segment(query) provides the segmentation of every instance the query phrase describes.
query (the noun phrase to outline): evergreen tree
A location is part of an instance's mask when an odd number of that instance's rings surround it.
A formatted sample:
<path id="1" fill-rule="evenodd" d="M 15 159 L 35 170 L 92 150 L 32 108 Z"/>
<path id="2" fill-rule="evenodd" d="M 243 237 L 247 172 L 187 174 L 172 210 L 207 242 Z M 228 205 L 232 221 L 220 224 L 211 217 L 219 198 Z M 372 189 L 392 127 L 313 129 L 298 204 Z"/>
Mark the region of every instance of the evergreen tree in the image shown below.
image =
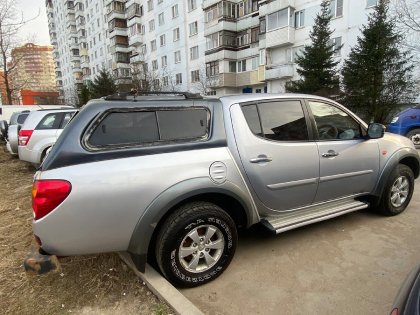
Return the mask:
<path id="1" fill-rule="evenodd" d="M 91 92 L 88 86 L 84 85 L 83 85 L 82 89 L 78 92 L 78 102 L 77 107 L 81 107 L 87 103 L 91 98 Z"/>
<path id="2" fill-rule="evenodd" d="M 311 44 L 304 47 L 302 54 L 297 56 L 296 61 L 298 66 L 297 71 L 301 78 L 300 80 L 287 82 L 286 87 L 288 92 L 312 94 L 328 97 L 335 94 L 339 91 L 339 82 L 336 67 L 339 62 L 334 60 L 333 56 L 335 51 L 342 48 L 341 46 L 334 49 L 334 44 L 329 40 L 333 32 L 329 27 L 330 21 L 332 16 L 329 5 L 331 1 L 323 0 L 321 4 L 321 11 L 317 15 L 315 19 L 315 23 L 310 33 Z"/>
<path id="3" fill-rule="evenodd" d="M 403 38 L 401 34 L 397 32 L 395 22 L 387 16 L 388 10 L 387 1 L 383 1 L 375 7 L 374 12 L 369 15 L 367 25 L 361 28 L 362 35 L 357 38 L 357 45 L 352 48 L 348 58 L 345 62 L 341 72 L 342 76 L 343 103 L 368 121 L 373 121 L 381 123 L 389 123 L 390 116 L 403 104 L 411 103 L 414 99 L 415 85 L 412 74 L 413 65 L 407 52 L 401 52 L 399 45 Z"/>
<path id="4" fill-rule="evenodd" d="M 108 71 L 103 68 L 102 68 L 91 83 L 90 92 L 91 90 L 91 97 L 94 98 L 98 98 L 116 93 L 117 91 L 117 87 L 114 79 L 110 74 Z"/>

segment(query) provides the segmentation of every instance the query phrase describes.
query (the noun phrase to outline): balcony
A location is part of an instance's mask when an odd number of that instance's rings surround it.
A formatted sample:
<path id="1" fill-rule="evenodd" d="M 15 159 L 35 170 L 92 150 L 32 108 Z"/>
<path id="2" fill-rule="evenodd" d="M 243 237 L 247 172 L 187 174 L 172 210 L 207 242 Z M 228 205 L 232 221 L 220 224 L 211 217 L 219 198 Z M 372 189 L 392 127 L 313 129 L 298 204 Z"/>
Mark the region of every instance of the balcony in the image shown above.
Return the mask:
<path id="1" fill-rule="evenodd" d="M 141 34 L 136 34 L 136 35 L 129 37 L 129 46 L 134 46 L 134 47 L 142 44 L 143 42 L 143 35 Z"/>
<path id="2" fill-rule="evenodd" d="M 226 59 L 235 60 L 237 59 L 237 52 L 235 51 L 223 49 L 214 53 L 206 55 L 205 57 L 205 61 L 206 63 L 214 61 Z"/>
<path id="3" fill-rule="evenodd" d="M 216 4 L 222 1 L 223 0 L 204 0 L 202 3 L 202 8 L 203 10 Z"/>
<path id="4" fill-rule="evenodd" d="M 261 6 L 259 8 L 259 16 L 261 17 L 281 10 L 285 8 L 290 7 L 294 8 L 295 6 L 295 0 L 277 0 Z"/>
<path id="5" fill-rule="evenodd" d="M 125 13 L 126 12 L 117 10 L 113 10 L 109 12 L 107 16 L 107 20 L 110 21 L 114 19 L 125 19 Z"/>
<path id="6" fill-rule="evenodd" d="M 284 26 L 284 27 L 270 31 L 266 33 L 266 48 L 272 48 L 295 44 L 294 43 L 295 41 L 295 28 L 291 26 Z"/>
<path id="7" fill-rule="evenodd" d="M 228 21 L 220 21 L 220 23 L 217 19 L 210 22 L 206 23 L 205 24 L 204 36 L 207 36 L 223 30 L 226 30 L 236 32 L 237 30 L 237 24 L 236 22 Z"/>
<path id="8" fill-rule="evenodd" d="M 51 41 L 51 45 L 55 45 L 59 42 L 57 42 L 57 38 L 55 36 L 53 37 L 52 37 L 50 41 Z"/>
<path id="9" fill-rule="evenodd" d="M 259 27 L 259 17 L 257 16 L 254 17 L 250 16 L 245 17 L 247 18 L 238 19 L 236 25 L 236 31 L 240 31 L 255 27 Z"/>
<path id="10" fill-rule="evenodd" d="M 115 27 L 114 29 L 110 30 L 109 37 L 110 38 L 117 36 L 127 36 L 128 34 L 128 29 L 126 28 Z"/>
<path id="11" fill-rule="evenodd" d="M 130 58 L 130 64 L 137 64 L 144 63 L 144 61 L 145 59 L 143 54 L 134 54 L 136 55 L 131 55 Z"/>
<path id="12" fill-rule="evenodd" d="M 292 64 L 281 64 L 277 65 L 268 65 L 266 66 L 265 75 L 265 80 L 266 80 L 287 79 L 293 77 L 293 73 L 294 73 Z"/>
<path id="13" fill-rule="evenodd" d="M 68 20 L 66 24 L 66 28 L 70 28 L 72 26 L 76 27 L 76 21 L 75 19 L 73 20 Z"/>
<path id="14" fill-rule="evenodd" d="M 69 44 L 69 48 L 70 50 L 75 49 L 79 49 L 79 45 L 80 44 L 76 43 L 73 42 Z"/>

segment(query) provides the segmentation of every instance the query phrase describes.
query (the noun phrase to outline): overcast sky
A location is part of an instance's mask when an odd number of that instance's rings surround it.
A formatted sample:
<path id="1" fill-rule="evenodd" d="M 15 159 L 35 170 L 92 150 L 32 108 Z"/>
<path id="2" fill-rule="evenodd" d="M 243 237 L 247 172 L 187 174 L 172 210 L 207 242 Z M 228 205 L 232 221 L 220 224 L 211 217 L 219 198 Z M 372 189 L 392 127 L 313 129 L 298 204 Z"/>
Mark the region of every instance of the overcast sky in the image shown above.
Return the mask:
<path id="1" fill-rule="evenodd" d="M 36 34 L 36 40 L 35 44 L 42 45 L 50 45 L 50 40 L 49 35 L 47 15 L 46 16 L 45 0 L 20 0 L 20 1 L 17 7 L 23 14 L 25 20 L 31 19 L 38 15 L 38 11 L 40 13 L 38 17 L 34 20 L 28 23 L 22 27 L 19 38 L 26 39 L 27 36 L 31 34 Z"/>

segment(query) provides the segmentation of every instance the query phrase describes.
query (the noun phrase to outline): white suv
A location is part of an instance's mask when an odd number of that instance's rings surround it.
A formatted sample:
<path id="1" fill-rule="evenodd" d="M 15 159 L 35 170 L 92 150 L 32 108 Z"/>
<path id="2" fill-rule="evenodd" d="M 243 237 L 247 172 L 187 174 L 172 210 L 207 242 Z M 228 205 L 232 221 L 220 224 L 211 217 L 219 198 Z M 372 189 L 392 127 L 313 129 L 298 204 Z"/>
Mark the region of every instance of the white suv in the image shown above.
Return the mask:
<path id="1" fill-rule="evenodd" d="M 69 120 L 77 110 L 75 109 L 51 109 L 49 110 L 42 110 L 31 112 L 19 132 L 19 140 L 18 153 L 21 160 L 39 165 L 45 156 L 47 150 L 54 144 Z"/>

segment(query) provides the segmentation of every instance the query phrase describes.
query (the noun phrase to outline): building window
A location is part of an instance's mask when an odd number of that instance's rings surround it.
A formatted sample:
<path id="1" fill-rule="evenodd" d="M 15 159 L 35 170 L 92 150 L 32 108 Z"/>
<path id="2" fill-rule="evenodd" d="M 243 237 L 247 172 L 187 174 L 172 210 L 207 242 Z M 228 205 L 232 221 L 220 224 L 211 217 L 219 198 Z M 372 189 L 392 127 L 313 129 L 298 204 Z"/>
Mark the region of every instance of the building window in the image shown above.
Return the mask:
<path id="1" fill-rule="evenodd" d="M 99 32 L 98 37 L 99 41 L 101 41 L 101 34 Z"/>
<path id="2" fill-rule="evenodd" d="M 158 70 L 158 64 L 157 60 L 153 60 L 152 63 L 152 69 L 154 70 Z"/>
<path id="3" fill-rule="evenodd" d="M 147 53 L 147 49 L 146 44 L 145 44 L 141 46 L 141 52 L 142 54 L 146 54 Z"/>
<path id="4" fill-rule="evenodd" d="M 304 10 L 296 12 L 295 11 L 294 18 L 294 26 L 295 28 L 299 28 L 304 26 Z"/>
<path id="5" fill-rule="evenodd" d="M 176 51 L 175 53 L 174 51 L 174 59 L 175 63 L 179 63 L 181 60 L 181 56 L 180 51 Z"/>
<path id="6" fill-rule="evenodd" d="M 263 19 L 261 20 L 260 21 L 260 26 L 259 28 L 260 34 L 264 34 L 266 31 L 266 21 L 267 20 Z"/>
<path id="7" fill-rule="evenodd" d="M 159 25 L 163 25 L 164 23 L 164 13 L 162 13 L 164 12 L 160 13 L 158 17 L 159 21 Z"/>
<path id="8" fill-rule="evenodd" d="M 258 56 L 256 57 L 252 57 L 252 70 L 257 70 L 258 68 L 259 58 Z"/>
<path id="9" fill-rule="evenodd" d="M 161 60 L 162 67 L 166 67 L 167 65 L 167 56 L 163 56 L 162 55 Z"/>
<path id="10" fill-rule="evenodd" d="M 145 25 L 141 25 L 141 34 L 145 34 L 146 33 L 145 29 Z"/>
<path id="11" fill-rule="evenodd" d="M 158 0 L 157 3 L 159 4 L 163 2 L 163 0 Z"/>
<path id="12" fill-rule="evenodd" d="M 191 82 L 198 82 L 200 81 L 199 74 L 199 70 L 193 70 L 195 71 L 191 71 Z"/>
<path id="13" fill-rule="evenodd" d="M 177 4 L 173 6 L 172 7 L 172 18 L 174 18 L 178 17 L 178 4 Z"/>
<path id="14" fill-rule="evenodd" d="M 176 84 L 179 85 L 177 84 L 182 84 L 182 75 L 183 74 L 180 73 L 176 74 Z"/>
<path id="15" fill-rule="evenodd" d="M 97 26 L 100 27 L 100 19 L 98 17 L 97 22 Z"/>
<path id="16" fill-rule="evenodd" d="M 330 45 L 335 45 L 332 48 L 334 52 L 333 55 L 333 56 L 338 57 L 336 56 L 341 56 L 341 42 L 342 38 L 340 37 L 336 37 L 338 38 L 333 38 L 327 43 Z"/>
<path id="17" fill-rule="evenodd" d="M 194 35 L 198 33 L 198 25 L 197 21 L 194 22 L 189 24 L 189 34 L 190 36 Z"/>
<path id="18" fill-rule="evenodd" d="M 376 6 L 378 2 L 378 0 L 367 0 L 367 4 L 366 7 L 369 7 Z"/>
<path id="19" fill-rule="evenodd" d="M 149 23 L 149 32 L 151 32 L 155 30 L 155 25 L 154 20 L 150 20 Z"/>
<path id="20" fill-rule="evenodd" d="M 206 64 L 206 76 L 209 77 L 215 76 L 219 74 L 219 65 L 218 61 L 214 61 Z"/>
<path id="21" fill-rule="evenodd" d="M 195 0 L 188 0 L 188 11 L 191 11 L 197 8 L 197 1 Z"/>
<path id="22" fill-rule="evenodd" d="M 267 22 L 267 31 L 268 31 L 282 27 L 288 25 L 289 21 L 289 7 L 285 9 L 281 10 L 268 15 Z"/>
<path id="23" fill-rule="evenodd" d="M 160 36 L 160 46 L 165 46 L 166 42 L 165 34 L 164 34 Z"/>
<path id="24" fill-rule="evenodd" d="M 162 85 L 166 87 L 169 85 L 169 81 L 168 76 L 164 76 L 162 79 Z"/>
<path id="25" fill-rule="evenodd" d="M 343 0 L 331 0 L 330 3 L 330 11 L 332 18 L 339 17 L 343 15 Z"/>
<path id="26" fill-rule="evenodd" d="M 149 0 L 147 1 L 148 11 L 154 10 L 153 9 L 153 0 Z"/>
<path id="27" fill-rule="evenodd" d="M 236 73 L 236 61 L 229 61 L 229 72 L 234 73 Z"/>
<path id="28" fill-rule="evenodd" d="M 237 64 L 237 70 L 238 74 L 240 72 L 245 72 L 246 70 L 246 60 L 240 60 L 242 61 L 238 61 Z"/>
<path id="29" fill-rule="evenodd" d="M 193 46 L 195 47 L 191 47 L 190 50 L 190 58 L 191 60 L 198 59 L 199 55 L 198 57 L 198 46 Z"/>
<path id="30" fill-rule="evenodd" d="M 134 24 L 129 27 L 129 32 L 130 36 L 133 36 L 139 33 L 141 33 L 141 31 L 142 25 L 138 23 Z"/>
<path id="31" fill-rule="evenodd" d="M 176 41 L 180 39 L 180 32 L 179 28 L 177 28 L 173 30 L 173 41 Z"/>
<path id="32" fill-rule="evenodd" d="M 151 51 L 155 51 L 156 49 L 156 40 L 153 40 L 150 42 L 151 46 Z"/>
<path id="33" fill-rule="evenodd" d="M 206 43 L 206 49 L 209 50 L 218 47 L 219 34 L 217 33 L 215 33 L 206 37 L 207 42 Z"/>

